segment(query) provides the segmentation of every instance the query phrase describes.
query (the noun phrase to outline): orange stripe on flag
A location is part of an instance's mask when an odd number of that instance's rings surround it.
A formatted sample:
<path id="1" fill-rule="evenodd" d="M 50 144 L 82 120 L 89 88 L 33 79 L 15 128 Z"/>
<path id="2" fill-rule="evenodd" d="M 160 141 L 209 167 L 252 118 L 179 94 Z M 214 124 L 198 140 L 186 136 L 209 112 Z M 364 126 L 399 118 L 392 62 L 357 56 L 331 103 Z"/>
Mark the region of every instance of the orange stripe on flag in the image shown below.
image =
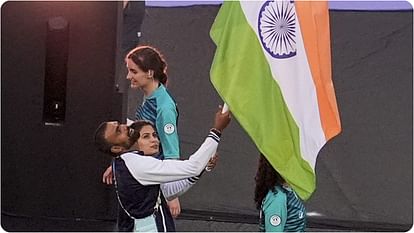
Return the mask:
<path id="1" fill-rule="evenodd" d="M 326 1 L 296 1 L 295 4 L 296 10 L 300 25 L 308 60 L 316 89 L 322 126 L 327 141 L 341 131 L 341 127 L 334 89 L 331 77 L 331 64 L 330 41 L 329 21 L 328 2 Z"/>

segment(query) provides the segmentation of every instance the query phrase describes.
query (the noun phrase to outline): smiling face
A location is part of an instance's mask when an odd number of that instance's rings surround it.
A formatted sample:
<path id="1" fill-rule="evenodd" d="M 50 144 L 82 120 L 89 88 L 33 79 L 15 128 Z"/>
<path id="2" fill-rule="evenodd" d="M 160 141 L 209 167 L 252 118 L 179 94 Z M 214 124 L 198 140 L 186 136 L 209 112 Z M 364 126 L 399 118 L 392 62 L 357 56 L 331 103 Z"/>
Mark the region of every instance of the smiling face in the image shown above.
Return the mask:
<path id="1" fill-rule="evenodd" d="M 145 87 L 147 85 L 152 82 L 152 80 L 150 76 L 150 72 L 146 72 L 141 69 L 130 59 L 126 59 L 126 64 L 128 71 L 127 78 L 130 82 L 130 84 L 131 88 L 136 89 Z"/>
<path id="2" fill-rule="evenodd" d="M 154 155 L 159 153 L 159 141 L 158 136 L 154 129 L 151 125 L 147 125 L 143 126 L 139 133 L 139 137 L 135 145 L 139 151 L 141 151 L 146 155 Z"/>
<path id="3" fill-rule="evenodd" d="M 120 124 L 120 123 L 116 121 L 111 121 L 113 122 L 107 122 L 104 134 L 104 137 L 107 142 L 112 145 L 111 150 L 113 153 L 117 154 L 122 152 L 131 147 L 131 146 L 136 140 L 138 135 L 136 131 L 133 129 L 124 124 Z"/>

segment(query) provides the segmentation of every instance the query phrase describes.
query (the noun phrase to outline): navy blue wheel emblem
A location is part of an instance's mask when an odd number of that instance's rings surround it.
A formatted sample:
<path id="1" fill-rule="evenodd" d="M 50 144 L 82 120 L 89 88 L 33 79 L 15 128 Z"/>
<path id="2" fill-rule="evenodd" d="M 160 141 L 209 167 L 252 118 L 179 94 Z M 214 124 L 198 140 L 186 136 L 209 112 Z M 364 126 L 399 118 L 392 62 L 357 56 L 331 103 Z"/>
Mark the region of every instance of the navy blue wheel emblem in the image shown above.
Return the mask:
<path id="1" fill-rule="evenodd" d="M 266 1 L 261 8 L 260 12 L 259 12 L 258 29 L 261 42 L 266 51 L 273 57 L 282 59 L 291 57 L 296 55 L 296 26 L 295 28 L 296 20 L 295 10 L 293 1 L 285 1 L 278 0 L 274 1 Z"/>

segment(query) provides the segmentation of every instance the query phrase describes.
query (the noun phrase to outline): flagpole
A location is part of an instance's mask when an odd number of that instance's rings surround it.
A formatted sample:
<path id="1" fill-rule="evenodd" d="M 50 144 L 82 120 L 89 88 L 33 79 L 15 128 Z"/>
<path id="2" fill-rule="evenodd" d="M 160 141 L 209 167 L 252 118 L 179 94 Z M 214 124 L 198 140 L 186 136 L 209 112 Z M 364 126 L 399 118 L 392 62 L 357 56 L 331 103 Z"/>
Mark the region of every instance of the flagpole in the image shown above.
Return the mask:
<path id="1" fill-rule="evenodd" d="M 222 113 L 228 112 L 226 111 L 229 111 L 229 108 L 227 104 L 225 103 L 223 104 Z"/>

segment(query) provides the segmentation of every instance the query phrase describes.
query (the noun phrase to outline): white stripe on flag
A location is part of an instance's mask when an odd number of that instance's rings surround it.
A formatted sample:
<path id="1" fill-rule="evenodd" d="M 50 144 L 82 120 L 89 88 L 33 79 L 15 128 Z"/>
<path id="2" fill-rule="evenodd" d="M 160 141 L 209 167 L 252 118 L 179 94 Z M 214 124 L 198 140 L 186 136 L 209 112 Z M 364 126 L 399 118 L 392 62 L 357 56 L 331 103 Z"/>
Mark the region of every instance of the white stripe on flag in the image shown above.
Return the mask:
<path id="1" fill-rule="evenodd" d="M 314 169 L 318 152 L 326 142 L 321 123 L 315 85 L 314 85 L 300 29 L 299 21 L 296 16 L 296 43 L 297 55 L 292 57 L 283 59 L 278 59 L 274 58 L 261 46 L 270 67 L 273 77 L 280 87 L 288 108 L 292 116 L 299 128 L 300 143 L 301 153 L 303 157 L 310 165 Z M 255 32 L 260 44 L 259 32 L 257 27 L 260 9 L 265 2 L 253 1 L 240 1 L 241 6 L 251 27 Z"/>

